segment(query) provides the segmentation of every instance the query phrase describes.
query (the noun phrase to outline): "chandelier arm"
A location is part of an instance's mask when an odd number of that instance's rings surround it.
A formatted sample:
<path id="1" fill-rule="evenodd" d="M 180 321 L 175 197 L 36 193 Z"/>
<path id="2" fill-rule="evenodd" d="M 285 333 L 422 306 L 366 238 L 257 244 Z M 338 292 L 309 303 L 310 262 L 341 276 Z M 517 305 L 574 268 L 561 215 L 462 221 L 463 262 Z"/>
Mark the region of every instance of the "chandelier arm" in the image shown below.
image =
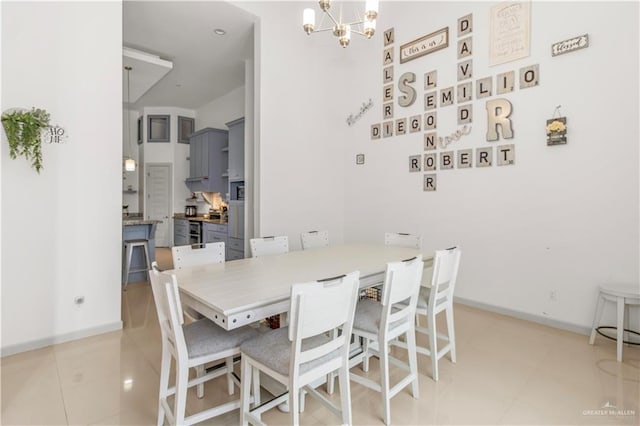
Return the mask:
<path id="1" fill-rule="evenodd" d="M 356 21 L 348 23 L 345 24 L 348 25 L 352 25 L 350 26 L 360 25 L 364 24 L 365 21 L 363 20 L 359 20 L 361 21 Z"/>
<path id="2" fill-rule="evenodd" d="M 335 26 L 340 25 L 340 22 L 336 20 L 329 10 L 325 11 L 325 12 L 330 18 L 334 24 Z"/>
<path id="3" fill-rule="evenodd" d="M 358 34 L 366 37 L 367 35 L 365 33 L 352 29 L 351 32 L 352 33 Z"/>
<path id="4" fill-rule="evenodd" d="M 333 27 L 330 28 L 316 29 L 315 28 L 313 32 L 315 33 L 319 32 L 330 31 L 334 31 Z"/>

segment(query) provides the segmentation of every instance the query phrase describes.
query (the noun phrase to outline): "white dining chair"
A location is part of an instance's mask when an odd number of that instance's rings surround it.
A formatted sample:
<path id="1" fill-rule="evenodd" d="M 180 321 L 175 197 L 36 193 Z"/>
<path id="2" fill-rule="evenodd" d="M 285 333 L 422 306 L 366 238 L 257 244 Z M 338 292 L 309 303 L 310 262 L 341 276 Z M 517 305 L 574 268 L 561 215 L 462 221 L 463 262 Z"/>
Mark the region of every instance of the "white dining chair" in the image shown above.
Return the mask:
<path id="1" fill-rule="evenodd" d="M 290 326 L 272 330 L 242 344 L 241 424 L 263 424 L 261 417 L 262 413 L 288 400 L 293 425 L 299 425 L 299 414 L 303 400 L 300 392 L 305 392 L 317 398 L 341 419 L 343 425 L 352 425 L 349 373 L 349 358 L 350 340 L 358 289 L 359 275 L 357 271 L 341 276 L 307 283 L 295 284 L 291 287 L 290 308 Z M 288 392 L 262 404 L 256 391 L 259 377 L 258 370 L 287 387 Z M 335 371 L 339 371 L 340 407 L 336 406 L 325 396 L 317 391 L 311 384 Z M 254 384 L 254 406 L 250 406 L 251 380 Z M 340 327 L 343 333 L 332 332 Z"/>
<path id="2" fill-rule="evenodd" d="M 188 245 L 171 247 L 174 269 L 182 269 L 186 267 L 208 265 L 208 264 L 225 263 L 225 242 L 217 242 L 215 243 L 211 243 Z"/>
<path id="3" fill-rule="evenodd" d="M 250 248 L 252 257 L 259 257 L 271 255 L 288 253 L 289 249 L 288 238 L 287 236 L 268 236 L 266 237 L 250 239 Z"/>
<path id="4" fill-rule="evenodd" d="M 201 266 L 212 264 L 225 263 L 225 242 L 215 242 L 217 243 L 195 244 L 191 245 L 175 246 L 171 248 L 174 269 L 180 270 L 186 267 Z M 189 319 L 196 320 L 204 318 L 204 316 L 195 310 L 187 306 L 183 306 L 183 310 Z"/>
<path id="5" fill-rule="evenodd" d="M 362 368 L 366 373 L 369 368 L 369 358 L 375 355 L 380 361 L 380 378 L 378 382 L 353 372 L 349 373 L 351 380 L 381 393 L 384 424 L 391 425 L 390 399 L 411 383 L 413 398 L 419 397 L 415 326 L 415 314 L 424 263 L 420 254 L 414 258 L 387 264 L 382 292 L 382 302 L 365 299 L 358 302 L 354 319 L 353 336 L 362 338 L 363 342 L 362 352 L 351 359 L 351 367 L 362 363 Z M 404 343 L 408 353 L 408 364 L 390 356 L 389 348 L 401 335 L 407 339 Z M 408 370 L 408 374 L 392 387 L 390 387 L 390 364 L 396 365 L 403 369 Z M 406 306 L 399 304 L 408 299 Z"/>
<path id="6" fill-rule="evenodd" d="M 431 357 L 432 377 L 434 381 L 438 381 L 438 360 L 448 353 L 452 362 L 456 363 L 456 353 L 453 306 L 453 296 L 455 288 L 461 255 L 461 250 L 456 247 L 443 250 L 439 250 L 435 252 L 433 264 L 433 271 L 430 283 L 421 287 L 416 310 L 416 323 L 420 314 L 427 318 L 427 327 L 416 325 L 416 332 L 426 335 L 429 347 L 417 347 L 418 353 Z M 447 328 L 447 334 L 437 333 L 436 324 L 436 317 L 440 312 L 445 312 Z M 437 345 L 438 339 L 445 341 L 445 345 L 439 349 Z M 399 347 L 403 345 L 402 341 L 397 343 Z"/>
<path id="7" fill-rule="evenodd" d="M 163 425 L 165 418 L 173 425 L 191 425 L 239 408 L 240 399 L 225 403 L 186 417 L 187 389 L 226 374 L 231 386 L 227 389 L 230 395 L 234 393 L 234 384 L 239 385 L 237 379 L 233 374 L 233 357 L 240 354 L 239 348 L 242 342 L 257 335 L 257 331 L 249 327 L 244 327 L 229 331 L 224 330 L 208 319 L 204 319 L 187 324 L 184 323 L 177 282 L 175 275 L 160 272 L 155 261 L 149 274 L 161 332 L 162 346 L 162 353 L 160 375 L 159 404 L 157 425 Z M 195 368 L 211 363 L 224 363 L 225 365 L 189 381 L 189 368 Z M 175 387 L 169 387 L 169 378 L 172 358 L 175 359 Z M 173 410 L 169 405 L 167 398 L 175 394 Z"/>
<path id="8" fill-rule="evenodd" d="M 319 231 L 310 231 L 301 233 L 301 239 L 302 249 L 305 250 L 314 248 L 325 247 L 329 245 L 329 240 L 328 231 L 324 230 Z"/>
<path id="9" fill-rule="evenodd" d="M 422 247 L 422 241 L 421 236 L 412 234 L 404 233 L 391 233 L 387 232 L 385 235 L 385 245 L 389 245 L 403 247 L 421 249 Z"/>

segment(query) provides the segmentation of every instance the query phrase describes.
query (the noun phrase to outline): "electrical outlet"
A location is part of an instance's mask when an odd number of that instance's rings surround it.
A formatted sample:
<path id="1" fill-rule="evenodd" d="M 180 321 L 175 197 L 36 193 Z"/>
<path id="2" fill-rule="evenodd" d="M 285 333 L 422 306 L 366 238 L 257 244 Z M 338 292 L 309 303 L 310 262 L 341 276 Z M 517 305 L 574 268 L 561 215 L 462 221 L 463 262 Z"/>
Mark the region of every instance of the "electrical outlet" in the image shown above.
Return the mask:
<path id="1" fill-rule="evenodd" d="M 552 301 L 556 301 L 558 300 L 557 293 L 555 290 L 551 290 L 549 294 L 549 300 Z"/>
<path id="2" fill-rule="evenodd" d="M 85 301 L 84 296 L 79 296 L 74 298 L 74 303 L 77 305 L 82 305 L 84 302 Z"/>

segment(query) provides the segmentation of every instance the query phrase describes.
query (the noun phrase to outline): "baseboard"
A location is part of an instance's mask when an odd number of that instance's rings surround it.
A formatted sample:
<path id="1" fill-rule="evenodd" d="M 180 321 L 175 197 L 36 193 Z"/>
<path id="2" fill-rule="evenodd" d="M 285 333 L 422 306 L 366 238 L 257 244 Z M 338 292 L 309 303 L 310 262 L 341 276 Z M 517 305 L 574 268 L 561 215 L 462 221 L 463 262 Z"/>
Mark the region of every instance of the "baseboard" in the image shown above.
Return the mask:
<path id="1" fill-rule="evenodd" d="M 457 303 L 508 316 L 541 324 L 544 325 L 585 335 L 589 335 L 591 332 L 591 328 L 575 324 L 552 319 L 550 318 L 522 312 L 479 302 L 473 300 L 457 297 L 454 296 L 454 303 Z"/>
<path id="2" fill-rule="evenodd" d="M 123 321 L 118 321 L 116 322 L 95 327 L 49 337 L 9 346 L 2 347 L 1 352 L 1 357 L 12 355 L 61 343 L 76 340 L 122 329 L 123 325 Z"/>

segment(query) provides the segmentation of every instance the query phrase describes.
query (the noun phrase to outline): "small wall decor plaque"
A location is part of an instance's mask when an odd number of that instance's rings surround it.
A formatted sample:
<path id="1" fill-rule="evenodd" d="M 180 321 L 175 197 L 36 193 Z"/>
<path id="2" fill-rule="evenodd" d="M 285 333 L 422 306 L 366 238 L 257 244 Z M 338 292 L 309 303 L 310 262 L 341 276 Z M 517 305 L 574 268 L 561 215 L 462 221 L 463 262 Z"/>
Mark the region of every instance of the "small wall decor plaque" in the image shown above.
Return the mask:
<path id="1" fill-rule="evenodd" d="M 356 157 L 356 163 L 357 165 L 361 165 L 365 164 L 365 155 L 363 154 L 357 154 Z"/>
<path id="2" fill-rule="evenodd" d="M 577 36 L 569 39 L 552 44 L 551 48 L 552 56 L 556 56 L 585 48 L 589 46 L 588 33 L 583 35 Z"/>
<path id="3" fill-rule="evenodd" d="M 412 41 L 401 45 L 400 50 L 400 63 L 404 63 L 409 61 L 448 47 L 449 43 L 449 28 L 446 27 Z"/>
<path id="4" fill-rule="evenodd" d="M 558 105 L 555 110 L 552 118 L 546 121 L 547 143 L 548 146 L 563 144 L 567 143 L 566 133 L 567 133 L 566 121 L 566 117 L 561 117 L 560 109 L 561 105 Z"/>

